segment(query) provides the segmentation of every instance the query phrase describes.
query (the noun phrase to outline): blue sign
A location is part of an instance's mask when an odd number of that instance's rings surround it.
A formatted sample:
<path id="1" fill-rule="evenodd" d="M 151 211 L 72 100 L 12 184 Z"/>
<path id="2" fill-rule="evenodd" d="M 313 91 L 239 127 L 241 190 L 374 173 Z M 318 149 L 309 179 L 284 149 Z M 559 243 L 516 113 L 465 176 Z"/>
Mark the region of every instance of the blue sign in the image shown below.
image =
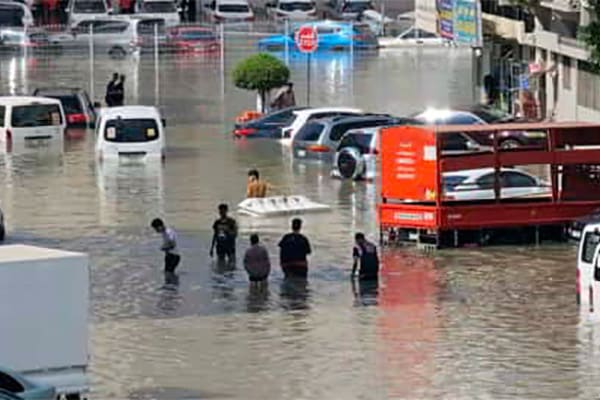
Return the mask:
<path id="1" fill-rule="evenodd" d="M 454 40 L 453 23 L 453 16 L 454 0 L 437 0 L 436 4 L 437 4 L 438 34 L 443 38 L 450 40 Z"/>
<path id="2" fill-rule="evenodd" d="M 454 0 L 453 9 L 453 31 L 454 41 L 461 43 L 468 44 L 472 46 L 481 46 L 481 16 L 478 0 Z"/>
<path id="3" fill-rule="evenodd" d="M 519 89 L 524 90 L 529 90 L 529 79 L 528 75 L 524 74 L 519 76 Z"/>

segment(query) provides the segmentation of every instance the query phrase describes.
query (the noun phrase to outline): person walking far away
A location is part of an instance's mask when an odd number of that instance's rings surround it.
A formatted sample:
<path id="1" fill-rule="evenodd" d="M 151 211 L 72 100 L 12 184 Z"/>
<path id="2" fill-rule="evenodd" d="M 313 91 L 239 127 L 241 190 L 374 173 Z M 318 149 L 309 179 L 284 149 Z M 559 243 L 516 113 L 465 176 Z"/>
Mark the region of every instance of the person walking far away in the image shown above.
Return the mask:
<path id="1" fill-rule="evenodd" d="M 180 261 L 180 256 L 177 247 L 177 241 L 176 234 L 174 230 L 166 226 L 162 220 L 156 217 L 151 223 L 152 228 L 158 233 L 162 235 L 163 242 L 160 250 L 165 253 L 165 265 L 164 269 L 165 273 L 175 274 L 174 273 Z"/>
<path id="2" fill-rule="evenodd" d="M 271 268 L 269 255 L 267 250 L 259 241 L 259 236 L 253 233 L 250 237 L 250 242 L 251 246 L 246 250 L 244 257 L 244 267 L 248 274 L 251 284 L 257 284 L 264 283 L 267 281 Z"/>
<path id="3" fill-rule="evenodd" d="M 355 236 L 355 245 L 353 249 L 353 259 L 354 259 L 351 278 L 354 278 L 358 268 L 358 276 L 359 280 L 371 280 L 373 281 L 378 279 L 379 265 L 379 260 L 376 246 L 365 238 L 364 234 L 359 232 Z"/>
<path id="4" fill-rule="evenodd" d="M 266 197 L 269 186 L 268 183 L 260 179 L 259 170 L 253 169 L 248 172 L 248 178 L 246 198 L 262 198 Z"/>
<path id="5" fill-rule="evenodd" d="M 114 106 L 115 96 L 115 87 L 117 83 L 119 78 L 119 74 L 114 72 L 112 78 L 107 85 L 106 89 L 105 100 L 107 107 L 112 107 Z"/>
<path id="6" fill-rule="evenodd" d="M 235 261 L 236 241 L 238 231 L 237 222 L 232 218 L 228 216 L 228 204 L 221 204 L 218 206 L 219 218 L 214 222 L 213 227 L 214 232 L 209 255 L 213 257 L 215 248 L 219 260 L 222 261 L 227 258 L 229 262 Z"/>
<path id="7" fill-rule="evenodd" d="M 311 248 L 309 240 L 300 232 L 302 228 L 302 220 L 298 218 L 294 218 L 291 225 L 292 232 L 284 235 L 279 243 L 280 251 L 280 264 L 286 278 L 294 277 L 307 278 L 308 270 L 308 263 L 307 256 L 311 254 Z"/>
<path id="8" fill-rule="evenodd" d="M 119 81 L 115 84 L 114 89 L 114 106 L 123 106 L 124 104 L 125 93 L 124 90 L 125 75 L 120 74 L 122 75 L 119 76 Z"/>
<path id="9" fill-rule="evenodd" d="M 293 88 L 293 83 L 289 82 L 280 89 L 276 95 L 275 99 L 270 104 L 272 110 L 279 110 L 295 106 L 296 104 L 295 96 Z"/>

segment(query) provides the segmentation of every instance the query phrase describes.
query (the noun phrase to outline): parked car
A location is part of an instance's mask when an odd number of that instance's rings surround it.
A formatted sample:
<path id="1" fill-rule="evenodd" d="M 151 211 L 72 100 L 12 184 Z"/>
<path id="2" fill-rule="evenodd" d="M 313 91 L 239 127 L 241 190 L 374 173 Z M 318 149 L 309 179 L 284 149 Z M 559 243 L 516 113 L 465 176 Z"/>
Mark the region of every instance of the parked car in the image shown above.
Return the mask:
<path id="1" fill-rule="evenodd" d="M 355 108 L 337 107 L 324 107 L 320 108 L 308 108 L 293 111 L 289 124 L 281 129 L 282 144 L 287 145 L 291 145 L 292 141 L 300 129 L 308 122 L 318 119 L 340 116 L 355 116 L 362 115 L 363 111 Z"/>
<path id="2" fill-rule="evenodd" d="M 388 38 L 380 38 L 379 43 L 382 48 L 393 48 L 416 47 L 426 47 L 430 46 L 435 47 L 439 47 L 445 45 L 447 41 L 436 34 L 417 28 L 413 26 L 396 37 Z"/>
<path id="3" fill-rule="evenodd" d="M 209 18 L 214 22 L 234 23 L 245 22 L 249 22 L 254 20 L 254 13 L 248 1 L 249 0 L 212 0 L 212 1 L 205 3 L 205 11 Z"/>
<path id="4" fill-rule="evenodd" d="M 96 152 L 99 159 L 120 161 L 125 160 L 138 161 L 161 160 L 165 155 L 165 122 L 156 108 L 147 106 L 125 106 L 102 109 L 96 126 Z"/>
<path id="5" fill-rule="evenodd" d="M 4 96 L 0 98 L 0 119 L 3 123 L 0 124 L 0 142 L 25 142 L 28 147 L 42 147 L 47 146 L 56 141 L 62 142 L 66 125 L 64 113 L 61 103 L 56 99 L 40 97 L 12 96 Z"/>
<path id="6" fill-rule="evenodd" d="M 297 117 L 296 111 L 299 111 L 307 109 L 306 107 L 292 107 L 276 111 L 263 116 L 259 118 L 235 125 L 233 133 L 234 137 L 259 138 L 264 138 L 281 139 L 281 129 L 286 126 L 290 125 Z"/>
<path id="7" fill-rule="evenodd" d="M 570 223 L 567 229 L 567 234 L 569 239 L 573 241 L 579 241 L 582 237 L 582 233 L 587 225 L 600 223 L 600 209 L 599 209 L 588 215 L 578 219 Z"/>
<path id="8" fill-rule="evenodd" d="M 461 201 L 466 200 L 493 200 L 495 197 L 494 187 L 495 177 L 495 170 L 492 168 L 475 169 L 444 173 L 443 176 L 444 194 L 443 196 L 445 200 Z M 543 197 L 551 196 L 551 186 L 538 178 L 521 170 L 512 168 L 501 168 L 499 180 L 500 188 L 500 197 L 503 199 L 528 198 Z"/>
<path id="9" fill-rule="evenodd" d="M 220 42 L 213 28 L 201 26 L 190 26 L 183 25 L 172 27 L 167 29 L 167 45 L 170 51 L 181 53 L 199 53 L 203 54 L 210 53 L 218 53 L 221 47 Z"/>
<path id="10" fill-rule="evenodd" d="M 305 21 L 315 19 L 317 15 L 317 10 L 315 0 L 275 0 L 270 2 L 267 2 L 266 7 L 267 14 L 272 18 L 276 20 L 296 20 Z"/>
<path id="11" fill-rule="evenodd" d="M 415 115 L 412 117 L 427 124 L 436 125 L 475 125 L 498 124 L 510 122 L 514 122 L 515 118 L 498 110 L 483 106 L 475 106 L 466 110 L 433 109 L 429 109 Z M 546 133 L 542 131 L 505 131 L 500 133 L 499 140 L 500 147 L 506 149 L 522 147 L 544 147 L 546 144 Z M 493 136 L 488 132 L 480 132 L 472 133 L 465 133 L 479 144 L 485 146 L 493 146 Z"/>
<path id="12" fill-rule="evenodd" d="M 180 14 L 181 10 L 173 0 L 140 0 L 136 2 L 135 11 L 136 15 L 142 18 L 163 19 L 167 27 L 178 25 L 181 21 Z"/>
<path id="13" fill-rule="evenodd" d="M 74 88 L 59 87 L 55 88 L 37 88 L 33 93 L 34 96 L 38 96 L 57 99 L 61 102 L 65 114 L 68 127 L 91 127 L 95 126 L 96 114 L 95 108 L 86 91 L 80 88 Z"/>
<path id="14" fill-rule="evenodd" d="M 378 48 L 378 40 L 367 24 L 353 24 L 345 22 L 327 21 L 320 21 L 318 22 L 311 22 L 307 24 L 312 26 L 318 31 L 318 46 L 317 51 L 347 51 L 353 48 L 357 50 L 373 50 Z M 293 34 L 288 35 L 282 34 L 267 37 L 258 41 L 258 47 L 260 51 L 279 52 L 283 51 L 287 48 L 290 51 L 298 51 L 297 45 L 295 39 L 296 33 L 300 27 L 295 27 Z"/>
<path id="15" fill-rule="evenodd" d="M 349 130 L 343 137 L 339 144 L 335 155 L 332 176 L 336 178 L 358 180 L 372 180 L 376 178 L 377 174 L 377 161 L 379 153 L 379 147 L 380 133 L 383 126 Z M 419 121 L 407 118 L 394 121 L 396 125 L 421 125 Z"/>
<path id="16" fill-rule="evenodd" d="M 0 51 L 13 53 L 14 52 L 25 53 L 26 51 L 34 54 L 38 54 L 58 50 L 56 44 L 51 42 L 48 33 L 41 29 L 29 27 L 15 27 L 7 28 L 0 28 Z"/>
<path id="17" fill-rule="evenodd" d="M 158 40 L 160 48 L 164 48 L 166 41 L 166 36 L 164 24 L 164 20 L 160 19 L 128 18 L 99 18 L 83 20 L 78 23 L 68 31 L 59 33 L 52 36 L 52 41 L 61 47 L 63 51 L 81 51 L 89 48 L 90 34 L 93 38 L 94 50 L 96 54 L 106 54 L 115 59 L 121 59 L 129 55 L 154 48 L 155 26 L 157 26 L 159 35 Z"/>
<path id="18" fill-rule="evenodd" d="M 0 389 L 19 396 L 25 400 L 55 400 L 56 394 L 55 389 L 51 386 L 31 381 L 23 376 L 14 371 L 4 368 L 0 368 Z"/>
<path id="19" fill-rule="evenodd" d="M 363 12 L 367 10 L 371 10 L 374 8 L 372 2 L 368 0 L 330 0 L 325 2 L 324 7 L 324 17 L 336 20 L 347 20 L 356 21 Z"/>
<path id="20" fill-rule="evenodd" d="M 81 22 L 86 20 L 98 18 L 107 18 L 113 12 L 105 0 L 70 0 L 67 9 L 68 21 L 69 27 L 75 27 Z"/>
<path id="21" fill-rule="evenodd" d="M 30 9 L 26 5 L 13 1 L 0 1 L 0 26 L 5 27 L 29 27 L 34 25 L 34 19 Z"/>
<path id="22" fill-rule="evenodd" d="M 338 146 L 344 135 L 349 130 L 398 124 L 403 121 L 387 115 L 363 115 L 361 116 L 348 116 L 336 117 L 312 121 L 306 124 L 299 130 L 292 143 L 293 153 L 294 158 L 299 159 L 315 159 L 325 161 L 332 161 Z"/>

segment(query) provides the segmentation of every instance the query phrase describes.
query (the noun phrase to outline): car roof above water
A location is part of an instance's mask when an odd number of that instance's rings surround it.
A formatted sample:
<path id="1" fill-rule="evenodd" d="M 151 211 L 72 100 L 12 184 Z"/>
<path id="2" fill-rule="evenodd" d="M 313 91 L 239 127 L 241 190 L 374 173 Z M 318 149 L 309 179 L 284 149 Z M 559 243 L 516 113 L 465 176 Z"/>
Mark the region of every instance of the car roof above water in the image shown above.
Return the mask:
<path id="1" fill-rule="evenodd" d="M 0 96 L 0 105 L 8 105 L 15 106 L 35 104 L 60 104 L 60 101 L 56 99 L 43 97 L 33 96 Z"/>
<path id="2" fill-rule="evenodd" d="M 160 113 L 156 107 L 150 106 L 141 106 L 138 105 L 134 106 L 124 106 L 108 108 L 103 108 L 100 113 L 102 118 L 107 119 L 117 119 L 115 118 L 132 119 L 143 118 L 160 119 Z"/>

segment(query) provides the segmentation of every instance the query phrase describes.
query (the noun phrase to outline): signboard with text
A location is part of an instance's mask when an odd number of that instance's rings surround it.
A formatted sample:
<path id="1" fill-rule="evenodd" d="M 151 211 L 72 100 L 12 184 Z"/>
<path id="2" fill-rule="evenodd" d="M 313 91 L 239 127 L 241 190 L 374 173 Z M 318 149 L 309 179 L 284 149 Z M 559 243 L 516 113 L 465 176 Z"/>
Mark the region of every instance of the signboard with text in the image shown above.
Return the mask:
<path id="1" fill-rule="evenodd" d="M 482 45 L 481 30 L 481 12 L 479 2 L 478 0 L 454 0 L 453 9 L 453 40 L 456 42 L 478 47 Z"/>
<path id="2" fill-rule="evenodd" d="M 437 12 L 437 20 L 438 34 L 443 38 L 450 40 L 454 40 L 453 25 L 453 0 L 436 0 Z"/>
<path id="3" fill-rule="evenodd" d="M 301 27 L 296 34 L 295 40 L 299 50 L 304 53 L 312 53 L 317 50 L 318 44 L 318 36 L 317 29 L 310 25 L 306 25 Z"/>

